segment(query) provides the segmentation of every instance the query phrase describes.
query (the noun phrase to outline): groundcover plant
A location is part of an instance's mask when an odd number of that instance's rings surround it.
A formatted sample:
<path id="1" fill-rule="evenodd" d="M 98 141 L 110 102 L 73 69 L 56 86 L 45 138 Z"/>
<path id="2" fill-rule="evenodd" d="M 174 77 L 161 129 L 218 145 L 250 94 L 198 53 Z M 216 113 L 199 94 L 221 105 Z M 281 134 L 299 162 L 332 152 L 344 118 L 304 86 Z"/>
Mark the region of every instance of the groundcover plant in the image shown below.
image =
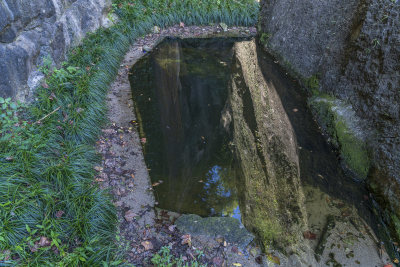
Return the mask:
<path id="1" fill-rule="evenodd" d="M 14 103 L 9 99 L 0 99 L 0 266 L 110 266 L 123 264 L 122 257 L 118 251 L 117 221 L 116 212 L 108 193 L 99 189 L 94 183 L 94 167 L 100 160 L 95 151 L 95 143 L 105 122 L 106 112 L 105 98 L 110 84 L 115 77 L 123 57 L 135 39 L 147 33 L 155 26 L 163 28 L 182 22 L 186 25 L 205 25 L 223 22 L 228 25 L 248 26 L 256 24 L 259 3 L 249 0 L 114 0 L 112 7 L 114 26 L 88 34 L 79 46 L 72 49 L 61 68 L 53 68 L 50 61 L 45 59 L 41 71 L 46 75 L 41 87 L 37 89 L 34 102 L 28 105 Z"/>

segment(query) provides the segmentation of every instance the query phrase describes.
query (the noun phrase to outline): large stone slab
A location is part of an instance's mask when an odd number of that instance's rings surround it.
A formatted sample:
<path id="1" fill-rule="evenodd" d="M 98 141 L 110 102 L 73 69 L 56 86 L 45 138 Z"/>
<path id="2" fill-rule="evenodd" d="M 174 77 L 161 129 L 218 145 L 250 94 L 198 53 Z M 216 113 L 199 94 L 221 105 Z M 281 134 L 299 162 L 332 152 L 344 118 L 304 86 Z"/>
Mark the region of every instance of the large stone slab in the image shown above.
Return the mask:
<path id="1" fill-rule="evenodd" d="M 223 119 L 224 127 L 229 127 L 233 134 L 234 153 L 240 179 L 238 183 L 240 208 L 244 225 L 258 236 L 262 242 L 264 249 L 279 248 L 287 253 L 310 254 L 310 250 L 303 238 L 302 234 L 307 224 L 307 217 L 304 206 L 304 196 L 300 182 L 299 163 L 296 138 L 291 124 L 281 102 L 280 98 L 273 85 L 265 79 L 258 64 L 256 47 L 255 40 L 236 43 L 234 47 L 234 57 L 229 99 Z"/>
<path id="2" fill-rule="evenodd" d="M 203 218 L 197 215 L 191 214 L 183 215 L 178 218 L 175 223 L 180 230 L 184 233 L 188 233 L 194 235 L 202 235 L 207 236 L 213 238 L 219 237 L 223 237 L 227 242 L 237 244 L 241 248 L 245 248 L 254 238 L 253 234 L 249 233 L 246 229 L 237 219 L 230 217 L 209 217 Z"/>

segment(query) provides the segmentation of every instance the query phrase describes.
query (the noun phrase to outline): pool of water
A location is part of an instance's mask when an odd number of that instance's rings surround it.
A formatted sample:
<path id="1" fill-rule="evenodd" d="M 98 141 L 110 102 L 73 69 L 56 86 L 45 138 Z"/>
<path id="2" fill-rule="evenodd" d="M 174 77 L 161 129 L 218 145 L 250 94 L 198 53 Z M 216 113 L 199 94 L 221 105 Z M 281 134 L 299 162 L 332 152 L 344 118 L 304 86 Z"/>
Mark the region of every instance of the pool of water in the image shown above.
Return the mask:
<path id="1" fill-rule="evenodd" d="M 221 114 L 227 102 L 234 43 L 243 39 L 167 39 L 157 46 L 153 52 L 145 56 L 132 67 L 130 79 L 145 159 L 154 188 L 154 193 L 160 208 L 183 213 L 193 213 L 202 216 L 231 216 L 241 219 L 238 197 L 239 187 L 235 174 L 235 164 L 231 149 L 232 142 L 221 122 Z M 276 88 L 296 135 L 299 150 L 300 172 L 301 180 L 305 190 L 306 202 L 315 201 L 308 188 L 319 191 L 356 207 L 361 218 L 366 221 L 386 244 L 390 244 L 389 238 L 379 217 L 379 211 L 363 183 L 355 180 L 343 171 L 337 151 L 327 142 L 307 106 L 307 97 L 299 84 L 294 80 L 267 54 L 258 48 L 259 61 L 265 80 Z M 320 210 L 307 210 L 310 219 Z M 317 209 L 318 204 L 312 203 L 311 207 Z M 389 252 L 393 251 L 390 245 L 387 248 Z M 318 200 L 323 204 L 324 200 Z"/>
<path id="2" fill-rule="evenodd" d="M 237 198 L 234 174 L 232 170 L 232 158 L 229 148 L 229 139 L 220 123 L 220 115 L 227 100 L 227 87 L 230 75 L 230 66 L 232 58 L 232 49 L 234 42 L 240 39 L 205 39 L 200 41 L 196 39 L 168 39 L 163 42 L 150 54 L 146 56 L 134 66 L 130 77 L 137 114 L 140 121 L 140 132 L 143 144 L 145 159 L 154 187 L 155 196 L 161 208 L 183 213 L 193 213 L 203 216 L 233 216 L 240 219 L 240 213 Z"/>

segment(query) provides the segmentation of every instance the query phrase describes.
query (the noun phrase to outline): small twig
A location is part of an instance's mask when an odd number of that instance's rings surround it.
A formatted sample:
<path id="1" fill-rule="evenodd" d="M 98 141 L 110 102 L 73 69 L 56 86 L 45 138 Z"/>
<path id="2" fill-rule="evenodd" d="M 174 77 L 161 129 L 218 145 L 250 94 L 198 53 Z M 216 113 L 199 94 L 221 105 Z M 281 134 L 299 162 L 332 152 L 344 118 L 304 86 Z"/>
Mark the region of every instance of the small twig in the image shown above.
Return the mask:
<path id="1" fill-rule="evenodd" d="M 39 124 L 45 119 L 50 116 L 54 113 L 58 111 L 61 107 L 60 105 L 59 107 L 54 110 L 40 119 L 33 124 Z"/>

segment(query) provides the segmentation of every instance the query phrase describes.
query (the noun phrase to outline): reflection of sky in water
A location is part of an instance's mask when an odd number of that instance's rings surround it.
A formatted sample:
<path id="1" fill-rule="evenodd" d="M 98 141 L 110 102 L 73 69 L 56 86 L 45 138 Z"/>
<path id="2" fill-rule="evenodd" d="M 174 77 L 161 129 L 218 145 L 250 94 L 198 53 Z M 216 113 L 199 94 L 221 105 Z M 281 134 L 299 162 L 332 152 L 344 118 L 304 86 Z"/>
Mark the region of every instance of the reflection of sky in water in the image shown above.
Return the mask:
<path id="1" fill-rule="evenodd" d="M 204 184 L 204 189 L 206 193 L 207 197 L 215 197 L 219 201 L 223 201 L 224 199 L 228 199 L 232 197 L 232 193 L 230 189 L 225 188 L 223 184 L 223 177 L 222 173 L 227 171 L 226 169 L 221 167 L 222 166 L 215 165 L 209 171 L 206 176 L 206 180 Z M 231 207 L 232 208 L 222 210 L 220 215 L 224 216 L 228 216 L 232 217 L 241 221 L 241 217 L 239 205 L 237 204 Z M 211 206 L 211 214 L 216 215 L 215 209 Z M 206 201 L 206 198 L 202 198 L 203 201 Z"/>

